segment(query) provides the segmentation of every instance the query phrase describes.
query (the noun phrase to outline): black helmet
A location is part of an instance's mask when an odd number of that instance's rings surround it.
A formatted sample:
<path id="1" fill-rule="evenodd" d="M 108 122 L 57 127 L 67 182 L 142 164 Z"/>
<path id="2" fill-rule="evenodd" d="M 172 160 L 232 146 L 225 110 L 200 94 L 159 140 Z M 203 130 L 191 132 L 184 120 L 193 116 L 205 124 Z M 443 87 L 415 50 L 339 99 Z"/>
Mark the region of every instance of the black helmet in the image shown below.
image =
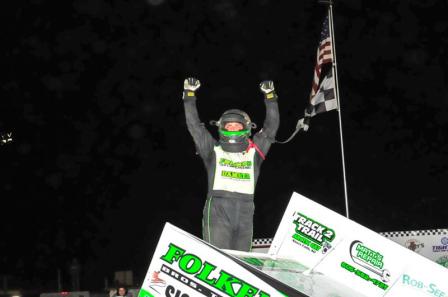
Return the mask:
<path id="1" fill-rule="evenodd" d="M 211 122 L 217 126 L 218 126 L 219 132 L 220 143 L 222 147 L 225 151 L 234 152 L 239 152 L 243 151 L 247 148 L 248 144 L 248 139 L 251 134 L 251 129 L 256 128 L 256 124 L 251 122 L 251 120 L 247 113 L 243 111 L 236 109 L 232 109 L 224 112 L 220 118 L 218 122 Z M 238 131 L 229 131 L 225 129 L 226 124 L 231 122 L 237 122 L 242 124 L 243 129 Z"/>

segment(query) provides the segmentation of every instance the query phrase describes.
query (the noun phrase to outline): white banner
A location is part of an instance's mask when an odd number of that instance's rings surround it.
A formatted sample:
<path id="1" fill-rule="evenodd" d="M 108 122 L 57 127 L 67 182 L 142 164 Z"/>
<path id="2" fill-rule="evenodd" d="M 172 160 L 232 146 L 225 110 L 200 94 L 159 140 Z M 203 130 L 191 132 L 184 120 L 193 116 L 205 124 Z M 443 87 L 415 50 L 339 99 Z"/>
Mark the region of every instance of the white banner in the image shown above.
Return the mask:
<path id="1" fill-rule="evenodd" d="M 203 296 L 208 297 L 284 297 L 284 295 L 239 264 L 239 260 L 234 259 L 199 239 L 170 224 L 166 223 L 152 259 L 146 276 L 138 297 L 152 297 L 156 296 L 179 297 Z"/>
<path id="2" fill-rule="evenodd" d="M 438 292 L 446 292 L 438 276 L 433 276 L 433 271 L 437 271 L 442 278 L 448 279 L 448 270 L 380 235 L 299 194 L 294 193 L 289 204 L 274 238 L 268 254 L 274 256 L 288 257 L 298 261 L 308 267 L 308 274 L 321 275 L 335 283 L 344 285 L 359 293 L 359 296 L 377 297 L 386 296 L 426 296 L 428 290 L 434 294 Z M 398 283 L 408 284 L 406 276 L 418 280 L 428 286 L 426 291 L 422 290 L 410 295 L 397 295 L 398 289 L 391 290 Z M 446 295 L 432 295 L 439 297 Z"/>
<path id="3" fill-rule="evenodd" d="M 448 268 L 448 229 L 436 229 L 432 230 L 401 231 L 397 232 L 388 232 L 382 233 L 383 236 L 427 258 L 447 268 Z"/>
<path id="4" fill-rule="evenodd" d="M 271 245 L 268 254 L 288 257 L 296 260 L 309 268 L 311 268 L 318 264 L 335 246 L 337 246 L 346 235 L 352 232 L 350 228 L 345 222 L 345 218 L 313 201 L 306 198 L 296 193 L 294 193 L 283 216 L 282 220 Z"/>

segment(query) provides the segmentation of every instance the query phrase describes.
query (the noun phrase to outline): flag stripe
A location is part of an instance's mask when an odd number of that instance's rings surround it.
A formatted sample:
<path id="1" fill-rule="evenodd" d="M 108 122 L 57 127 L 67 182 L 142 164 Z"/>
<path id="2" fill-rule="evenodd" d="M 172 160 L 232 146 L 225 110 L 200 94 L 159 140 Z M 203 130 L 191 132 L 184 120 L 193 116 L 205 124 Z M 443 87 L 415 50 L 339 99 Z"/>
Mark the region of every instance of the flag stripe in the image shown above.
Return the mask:
<path id="1" fill-rule="evenodd" d="M 337 108 L 337 102 L 334 91 L 334 80 L 331 71 L 322 77 L 322 66 L 333 62 L 332 41 L 329 31 L 328 16 L 327 16 L 324 21 L 321 33 L 319 45 L 317 48 L 316 63 L 314 68 L 314 72 L 310 97 L 310 105 L 307 109 L 307 113 L 313 116 L 319 113 L 325 112 Z"/>

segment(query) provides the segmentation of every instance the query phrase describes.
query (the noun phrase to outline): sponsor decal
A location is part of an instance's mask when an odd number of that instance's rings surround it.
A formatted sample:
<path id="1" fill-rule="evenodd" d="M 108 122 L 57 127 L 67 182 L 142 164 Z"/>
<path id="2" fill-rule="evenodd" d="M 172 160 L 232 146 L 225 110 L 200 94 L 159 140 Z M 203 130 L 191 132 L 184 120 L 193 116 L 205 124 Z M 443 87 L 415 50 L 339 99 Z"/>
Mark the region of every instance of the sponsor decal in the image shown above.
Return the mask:
<path id="1" fill-rule="evenodd" d="M 360 269 L 358 269 L 351 265 L 343 261 L 342 263 L 341 261 L 341 267 L 361 278 L 384 290 L 387 290 L 389 286 L 381 281 L 375 278 L 373 278 L 368 274 L 364 272 Z"/>
<path id="2" fill-rule="evenodd" d="M 153 273 L 151 275 L 149 287 L 156 292 L 160 294 L 159 290 L 162 288 L 166 287 L 166 281 L 159 276 L 160 272 L 161 271 L 153 271 Z M 141 293 L 145 293 L 145 294 L 149 292 L 144 292 Z M 139 297 L 142 297 L 144 296 L 140 296 L 141 294 L 140 295 L 139 293 Z M 151 296 L 153 295 L 149 295 L 147 296 Z"/>
<path id="3" fill-rule="evenodd" d="M 160 293 L 157 287 L 161 288 L 166 287 L 166 281 L 164 280 L 159 276 L 160 272 L 161 271 L 154 271 L 151 276 L 149 287 L 155 291 L 160 294 Z"/>
<path id="4" fill-rule="evenodd" d="M 341 262 L 341 267 L 361 278 L 384 290 L 385 290 L 390 286 L 385 283 L 390 282 L 390 272 L 386 269 L 384 269 L 383 255 L 378 252 L 371 249 L 366 246 L 360 241 L 356 241 L 351 242 L 350 249 L 350 254 L 353 262 L 362 268 L 366 269 L 380 277 L 380 281 L 376 278 L 372 278 L 369 274 L 365 272 L 361 269 L 355 267 L 345 262 Z"/>
<path id="5" fill-rule="evenodd" d="M 293 222 L 296 226 L 295 229 L 295 233 L 293 236 L 294 242 L 314 253 L 321 251 L 324 255 L 332 247 L 331 244 L 335 237 L 335 233 L 333 229 L 331 229 L 320 223 L 310 218 L 303 214 L 297 212 L 294 214 L 295 218 Z"/>
<path id="6" fill-rule="evenodd" d="M 194 290 L 199 294 L 208 297 L 221 297 L 225 296 L 236 297 L 270 297 L 270 294 L 261 290 L 244 280 L 221 269 L 216 265 L 203 260 L 198 256 L 188 252 L 184 249 L 171 243 L 170 243 L 166 252 L 161 258 L 166 264 L 162 264 L 160 271 L 165 274 L 164 277 L 169 277 L 176 280 Z M 166 287 L 166 296 L 188 297 L 188 295 L 181 293 L 172 285 Z M 212 289 L 208 289 L 209 285 Z"/>
<path id="7" fill-rule="evenodd" d="M 160 271 L 154 271 L 151 278 L 150 283 L 153 286 L 162 286 L 162 287 L 166 286 L 166 281 L 161 278 L 160 279 L 159 273 L 160 275 Z"/>
<path id="8" fill-rule="evenodd" d="M 436 264 L 437 263 L 447 268 L 448 268 L 448 256 L 443 256 L 439 258 L 436 260 Z"/>
<path id="9" fill-rule="evenodd" d="M 419 241 L 415 239 L 410 239 L 405 242 L 406 249 L 407 248 L 413 251 L 418 253 L 423 247 L 424 249 L 424 243 L 422 243 Z"/>
<path id="10" fill-rule="evenodd" d="M 433 252 L 448 252 L 448 237 L 443 237 L 441 240 L 441 245 L 433 246 Z"/>
<path id="11" fill-rule="evenodd" d="M 231 160 L 223 158 L 220 158 L 219 164 L 222 166 L 234 168 L 243 169 L 248 169 L 252 168 L 252 161 L 249 161 L 235 162 Z"/>
<path id="12" fill-rule="evenodd" d="M 193 289 L 205 296 L 212 297 L 222 297 L 222 296 L 212 291 L 206 287 L 202 285 L 197 281 L 192 279 L 186 275 L 169 267 L 162 264 L 161 271 L 165 273 L 172 278 Z M 172 286 L 168 286 L 166 289 L 166 293 L 170 293 L 165 295 L 170 296 L 169 294 L 173 294 L 173 296 L 179 297 L 177 292 L 178 290 Z"/>
<path id="13" fill-rule="evenodd" d="M 242 180 L 250 180 L 250 178 L 251 178 L 249 173 L 234 172 L 230 171 L 224 171 L 224 169 L 221 173 L 221 176 L 227 178 Z"/>
<path id="14" fill-rule="evenodd" d="M 439 289 L 436 284 L 430 283 L 426 283 L 422 281 L 412 277 L 411 276 L 407 274 L 403 274 L 402 277 L 402 284 L 416 289 L 417 290 L 425 291 L 426 292 L 433 296 L 438 297 L 446 297 L 448 296 L 448 292 L 445 292 Z"/>

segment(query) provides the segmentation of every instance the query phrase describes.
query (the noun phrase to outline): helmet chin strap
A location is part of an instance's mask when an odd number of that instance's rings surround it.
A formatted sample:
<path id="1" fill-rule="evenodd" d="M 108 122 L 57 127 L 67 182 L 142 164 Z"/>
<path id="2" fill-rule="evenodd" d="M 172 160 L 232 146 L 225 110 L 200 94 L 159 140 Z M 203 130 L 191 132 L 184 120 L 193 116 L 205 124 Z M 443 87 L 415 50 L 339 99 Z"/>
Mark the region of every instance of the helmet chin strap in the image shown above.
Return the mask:
<path id="1" fill-rule="evenodd" d="M 220 140 L 220 144 L 223 150 L 227 152 L 238 153 L 246 151 L 246 150 L 249 146 L 249 141 L 240 142 L 236 142 L 232 143 L 229 141 L 224 141 Z"/>

